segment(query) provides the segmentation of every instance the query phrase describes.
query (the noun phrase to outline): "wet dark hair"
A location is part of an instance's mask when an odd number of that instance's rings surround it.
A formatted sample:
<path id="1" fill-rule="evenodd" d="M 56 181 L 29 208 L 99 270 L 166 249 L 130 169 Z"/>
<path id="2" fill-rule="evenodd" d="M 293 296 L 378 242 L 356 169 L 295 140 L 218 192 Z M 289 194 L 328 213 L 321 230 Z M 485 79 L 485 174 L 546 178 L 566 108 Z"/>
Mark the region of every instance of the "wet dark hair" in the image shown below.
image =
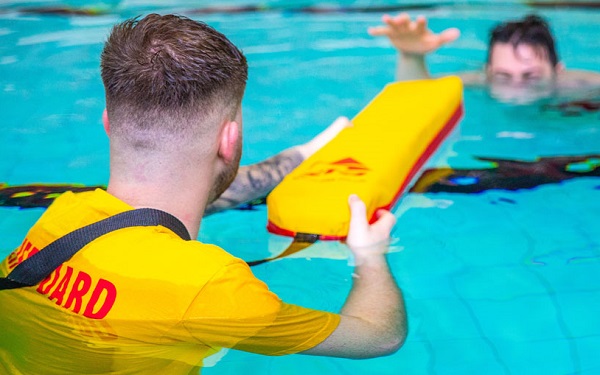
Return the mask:
<path id="1" fill-rule="evenodd" d="M 181 16 L 150 14 L 143 18 L 133 18 L 116 25 L 107 39 L 101 55 L 101 75 L 105 88 L 108 114 L 112 124 L 114 118 L 134 119 L 138 127 L 147 129 L 157 120 L 167 115 L 175 125 L 182 118 L 188 119 L 192 116 L 210 116 L 218 106 L 234 113 L 243 98 L 249 68 L 243 53 L 222 34 L 204 23 Z"/>
<path id="2" fill-rule="evenodd" d="M 490 36 L 488 54 L 488 63 L 490 62 L 492 47 L 497 43 L 510 43 L 515 49 L 522 44 L 526 44 L 542 50 L 552 65 L 555 67 L 559 60 L 556 50 L 555 41 L 550 30 L 547 21 L 536 15 L 527 15 L 524 19 L 502 23 L 497 26 L 491 31 Z"/>

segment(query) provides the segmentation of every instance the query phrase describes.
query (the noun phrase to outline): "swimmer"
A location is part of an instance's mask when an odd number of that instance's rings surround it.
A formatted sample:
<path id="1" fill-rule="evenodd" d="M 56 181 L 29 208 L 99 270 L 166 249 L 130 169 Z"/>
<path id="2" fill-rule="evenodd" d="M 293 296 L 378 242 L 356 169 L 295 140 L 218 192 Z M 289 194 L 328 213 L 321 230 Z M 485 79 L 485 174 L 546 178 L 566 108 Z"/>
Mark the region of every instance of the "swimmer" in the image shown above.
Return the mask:
<path id="1" fill-rule="evenodd" d="M 493 97 L 506 102 L 525 103 L 553 95 L 571 93 L 584 89 L 600 87 L 600 73 L 580 70 L 567 70 L 558 57 L 554 39 L 547 23 L 540 16 L 529 15 L 521 20 L 510 21 L 499 24 L 491 31 L 488 48 L 487 61 L 483 72 L 467 72 L 458 74 L 466 86 L 488 86 Z M 397 80 L 428 79 L 430 75 L 425 60 L 425 56 L 443 46 L 456 40 L 460 35 L 458 28 L 449 28 L 437 34 L 428 29 L 426 17 L 420 16 L 413 20 L 405 12 L 396 16 L 384 15 L 382 19 L 384 25 L 369 28 L 368 33 L 373 36 L 387 36 L 400 55 L 396 73 Z"/>

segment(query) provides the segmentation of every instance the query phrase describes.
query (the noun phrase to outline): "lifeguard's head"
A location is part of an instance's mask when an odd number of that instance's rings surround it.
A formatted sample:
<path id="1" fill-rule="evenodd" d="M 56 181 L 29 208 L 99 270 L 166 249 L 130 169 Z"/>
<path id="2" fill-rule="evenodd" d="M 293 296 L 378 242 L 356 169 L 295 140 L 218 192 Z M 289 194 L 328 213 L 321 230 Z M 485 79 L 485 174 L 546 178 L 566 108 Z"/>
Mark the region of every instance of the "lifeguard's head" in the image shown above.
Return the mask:
<path id="1" fill-rule="evenodd" d="M 206 153 L 205 157 L 212 157 L 220 152 L 219 137 L 224 133 L 235 134 L 240 139 L 233 154 L 233 162 L 224 163 L 231 167 L 226 170 L 222 168 L 216 176 L 217 184 L 222 184 L 215 190 L 223 190 L 235 175 L 241 152 L 241 101 L 244 93 L 248 71 L 246 58 L 225 36 L 206 24 L 181 16 L 151 14 L 141 19 L 131 19 L 116 25 L 107 39 L 101 57 L 101 75 L 105 87 L 107 116 L 105 123 L 110 136 L 111 148 L 111 169 L 118 163 L 130 168 L 141 168 L 136 162 L 152 155 L 187 155 L 191 158 L 200 158 L 199 153 Z M 229 122 L 236 124 L 237 132 L 226 127 Z"/>
<path id="2" fill-rule="evenodd" d="M 507 22 L 500 24 L 493 29 L 490 36 L 486 73 L 489 82 L 493 84 L 520 87 L 541 84 L 552 81 L 564 68 L 559 61 L 555 45 L 555 41 L 546 22 L 538 16 L 530 15 L 521 20 Z"/>

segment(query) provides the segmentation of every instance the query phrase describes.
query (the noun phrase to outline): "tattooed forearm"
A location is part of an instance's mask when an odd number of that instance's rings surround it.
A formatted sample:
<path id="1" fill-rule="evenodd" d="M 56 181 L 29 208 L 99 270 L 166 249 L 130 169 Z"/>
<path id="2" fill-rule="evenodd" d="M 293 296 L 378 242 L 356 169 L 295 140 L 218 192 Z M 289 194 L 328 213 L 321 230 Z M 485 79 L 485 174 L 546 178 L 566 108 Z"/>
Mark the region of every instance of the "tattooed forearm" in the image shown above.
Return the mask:
<path id="1" fill-rule="evenodd" d="M 240 167 L 236 177 L 232 183 L 224 193 L 216 200 L 209 205 L 205 211 L 205 215 L 209 215 L 213 213 L 238 206 L 242 204 L 265 196 L 289 173 L 303 161 L 303 155 L 295 148 L 291 148 L 259 163 Z"/>

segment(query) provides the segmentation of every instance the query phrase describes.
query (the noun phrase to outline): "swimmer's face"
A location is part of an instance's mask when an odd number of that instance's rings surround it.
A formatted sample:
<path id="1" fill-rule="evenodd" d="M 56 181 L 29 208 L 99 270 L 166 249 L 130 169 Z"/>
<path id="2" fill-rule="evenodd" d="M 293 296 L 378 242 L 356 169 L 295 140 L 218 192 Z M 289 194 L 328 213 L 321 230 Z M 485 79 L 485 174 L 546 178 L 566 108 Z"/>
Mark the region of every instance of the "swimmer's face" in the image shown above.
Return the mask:
<path id="1" fill-rule="evenodd" d="M 549 95 L 552 91 L 552 85 L 561 66 L 553 66 L 543 48 L 521 43 L 516 48 L 510 43 L 495 43 L 492 48 L 489 61 L 486 70 L 487 79 L 493 96 L 509 101 L 525 102 Z"/>
<path id="2" fill-rule="evenodd" d="M 487 68 L 487 72 L 488 80 L 493 84 L 502 84 L 516 86 L 521 86 L 534 85 L 550 81 L 555 77 L 555 68 L 548 59 L 547 54 L 541 47 L 536 47 L 526 44 L 520 44 L 515 48 L 512 44 L 504 43 L 497 43 L 493 45 L 489 62 Z"/>

